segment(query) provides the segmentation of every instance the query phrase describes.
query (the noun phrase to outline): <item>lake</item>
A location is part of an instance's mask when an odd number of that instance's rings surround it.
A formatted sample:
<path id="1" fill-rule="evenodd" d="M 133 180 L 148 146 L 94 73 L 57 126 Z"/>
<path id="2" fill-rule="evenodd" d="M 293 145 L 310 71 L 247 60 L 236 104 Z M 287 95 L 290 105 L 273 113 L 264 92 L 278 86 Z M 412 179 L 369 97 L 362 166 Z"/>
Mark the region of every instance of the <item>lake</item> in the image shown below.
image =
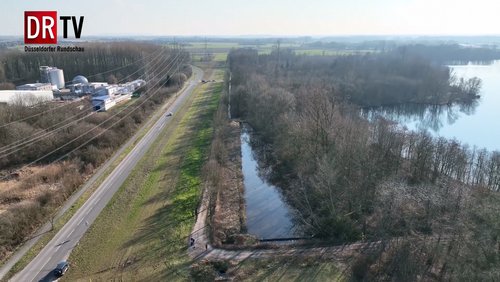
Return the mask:
<path id="1" fill-rule="evenodd" d="M 442 136 L 448 138 L 454 138 L 464 143 L 481 148 L 500 151 L 500 61 L 494 61 L 491 65 L 480 64 L 454 65 L 450 66 L 458 77 L 470 78 L 475 76 L 482 79 L 481 98 L 472 105 L 433 106 L 415 105 L 404 105 L 379 108 L 375 110 L 369 110 L 368 117 L 378 114 L 398 122 L 412 130 L 427 130 L 435 136 Z"/>
<path id="2" fill-rule="evenodd" d="M 246 125 L 242 127 L 241 139 L 242 169 L 244 180 L 246 207 L 246 216 L 247 214 L 246 224 L 248 233 L 256 236 L 260 239 L 272 239 L 298 237 L 299 233 L 293 224 L 291 208 L 284 200 L 279 188 L 269 183 L 264 176 L 259 174 L 260 168 L 253 149 L 251 145 L 251 129 Z"/>

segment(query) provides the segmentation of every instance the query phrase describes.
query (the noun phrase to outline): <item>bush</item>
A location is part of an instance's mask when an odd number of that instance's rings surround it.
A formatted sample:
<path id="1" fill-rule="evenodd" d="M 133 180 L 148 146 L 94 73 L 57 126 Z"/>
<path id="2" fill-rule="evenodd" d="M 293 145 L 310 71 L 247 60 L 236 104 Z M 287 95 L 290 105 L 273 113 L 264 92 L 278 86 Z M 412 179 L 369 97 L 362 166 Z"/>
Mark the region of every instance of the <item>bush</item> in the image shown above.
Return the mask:
<path id="1" fill-rule="evenodd" d="M 227 271 L 229 268 L 229 263 L 226 261 L 213 261 L 212 264 L 215 270 L 222 274 L 227 272 Z"/>
<path id="2" fill-rule="evenodd" d="M 368 271 L 370 266 L 373 262 L 371 258 L 365 255 L 360 255 L 353 264 L 351 268 L 351 276 L 349 280 L 354 281 L 369 281 L 368 277 Z"/>
<path id="3" fill-rule="evenodd" d="M 206 262 L 202 262 L 195 264 L 191 267 L 190 274 L 193 281 L 201 282 L 204 281 L 214 281 L 216 277 L 216 274 L 212 265 Z"/>

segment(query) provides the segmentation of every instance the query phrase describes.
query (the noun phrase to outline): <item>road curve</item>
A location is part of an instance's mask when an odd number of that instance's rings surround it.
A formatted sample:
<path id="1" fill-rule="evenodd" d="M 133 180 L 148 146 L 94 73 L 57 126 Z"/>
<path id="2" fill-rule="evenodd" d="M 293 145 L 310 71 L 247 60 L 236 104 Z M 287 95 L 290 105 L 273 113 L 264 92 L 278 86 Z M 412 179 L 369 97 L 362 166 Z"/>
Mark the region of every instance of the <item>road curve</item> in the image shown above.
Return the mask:
<path id="1" fill-rule="evenodd" d="M 52 281 L 58 279 L 53 274 L 53 270 L 57 263 L 68 258 L 72 250 L 76 246 L 87 230 L 126 179 L 135 166 L 144 155 L 158 136 L 164 127 L 170 122 L 171 118 L 163 113 L 158 120 L 120 163 L 107 177 L 90 197 L 73 216 L 31 262 L 21 271 L 14 276 L 10 281 L 20 281 L 24 282 L 35 281 Z M 167 108 L 166 112 L 171 112 L 175 115 L 178 110 L 181 106 L 191 94 L 200 81 L 203 75 L 203 71 L 199 68 L 193 67 L 193 74 L 192 78 L 182 92 L 177 97 L 170 107 Z"/>

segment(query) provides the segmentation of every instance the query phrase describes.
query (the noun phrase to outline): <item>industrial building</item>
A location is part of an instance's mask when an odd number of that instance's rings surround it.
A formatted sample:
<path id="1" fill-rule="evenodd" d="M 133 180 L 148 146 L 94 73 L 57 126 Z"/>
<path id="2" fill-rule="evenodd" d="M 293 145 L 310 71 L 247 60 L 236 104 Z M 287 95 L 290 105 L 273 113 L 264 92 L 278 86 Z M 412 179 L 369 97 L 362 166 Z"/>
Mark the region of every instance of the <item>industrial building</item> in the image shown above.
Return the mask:
<path id="1" fill-rule="evenodd" d="M 133 92 L 146 84 L 144 80 L 139 79 L 127 83 L 110 85 L 106 83 L 98 82 L 91 83 L 83 76 L 79 75 L 73 79 L 70 89 L 74 95 L 91 95 L 93 108 L 96 111 L 106 111 L 117 104 L 124 101 L 131 99 Z"/>
<path id="2" fill-rule="evenodd" d="M 59 89 L 63 89 L 65 86 L 65 82 L 64 77 L 63 70 L 59 69 L 55 67 L 43 66 L 41 66 L 40 69 L 41 82 L 44 83 L 49 83 L 56 86 L 58 90 Z"/>
<path id="3" fill-rule="evenodd" d="M 81 82 L 87 79 L 86 78 L 80 75 L 73 79 L 72 84 L 68 87 L 72 94 L 79 97 L 87 95 L 94 95 L 98 89 L 108 86 L 108 83 L 104 82 L 95 82 L 89 83 L 88 81 L 86 82 Z"/>
<path id="4" fill-rule="evenodd" d="M 110 85 L 105 82 L 89 82 L 87 78 L 81 75 L 76 75 L 66 90 L 65 85 L 63 70 L 54 67 L 46 66 L 40 66 L 40 73 L 41 82 L 26 84 L 15 87 L 18 90 L 12 90 L 0 91 L 0 103 L 15 104 L 21 104 L 30 106 L 37 103 L 49 101 L 55 98 L 62 100 L 69 100 L 80 99 L 85 96 L 91 96 L 91 103 L 95 111 L 105 111 L 119 103 L 131 99 L 133 93 L 147 83 L 144 80 L 140 79 L 122 84 L 114 84 Z"/>
<path id="5" fill-rule="evenodd" d="M 53 89 L 53 88 L 52 84 L 48 83 L 30 83 L 32 84 L 27 84 L 21 85 L 16 87 L 16 90 L 23 90 L 34 91 L 38 90 L 47 91 L 52 91 Z"/>
<path id="6" fill-rule="evenodd" d="M 0 103 L 30 106 L 40 103 L 46 102 L 54 99 L 54 95 L 53 90 L 61 89 L 64 88 L 65 84 L 63 71 L 54 67 L 42 66 L 40 68 L 41 82 L 25 84 L 16 87 L 17 90 L 6 90 L 0 91 Z"/>
<path id="7" fill-rule="evenodd" d="M 0 103 L 3 103 L 11 105 L 16 105 L 32 106 L 36 104 L 45 102 L 53 100 L 54 96 L 52 90 L 2 90 L 0 93 Z"/>
<path id="8" fill-rule="evenodd" d="M 68 86 L 69 91 L 65 89 L 60 89 L 55 92 L 55 96 L 63 100 L 74 99 L 90 95 L 94 111 L 106 111 L 117 104 L 124 101 L 131 99 L 133 92 L 147 84 L 144 80 L 140 79 L 122 84 L 109 84 L 105 82 L 90 82 L 84 75 L 76 75 Z"/>
<path id="9" fill-rule="evenodd" d="M 94 111 L 106 111 L 108 110 L 112 107 L 116 105 L 116 103 L 115 99 L 114 99 L 109 96 L 105 95 L 103 96 L 96 96 L 92 98 L 92 104 Z"/>

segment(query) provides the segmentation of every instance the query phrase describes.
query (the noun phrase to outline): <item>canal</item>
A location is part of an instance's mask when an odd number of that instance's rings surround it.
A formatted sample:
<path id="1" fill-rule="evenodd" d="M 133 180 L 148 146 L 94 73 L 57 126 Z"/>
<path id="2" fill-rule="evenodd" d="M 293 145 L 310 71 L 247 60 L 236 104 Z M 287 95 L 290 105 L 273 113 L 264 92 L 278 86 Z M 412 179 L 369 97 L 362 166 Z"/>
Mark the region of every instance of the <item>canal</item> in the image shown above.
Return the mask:
<path id="1" fill-rule="evenodd" d="M 247 216 L 246 223 L 248 233 L 256 236 L 260 239 L 273 239 L 297 237 L 301 235 L 298 229 L 294 224 L 293 219 L 293 211 L 289 205 L 285 201 L 279 188 L 272 184 L 260 173 L 261 169 L 258 162 L 254 151 L 251 145 L 251 137 L 252 139 L 251 129 L 247 124 L 242 127 L 241 140 L 242 168 L 244 178 L 246 209 Z"/>

